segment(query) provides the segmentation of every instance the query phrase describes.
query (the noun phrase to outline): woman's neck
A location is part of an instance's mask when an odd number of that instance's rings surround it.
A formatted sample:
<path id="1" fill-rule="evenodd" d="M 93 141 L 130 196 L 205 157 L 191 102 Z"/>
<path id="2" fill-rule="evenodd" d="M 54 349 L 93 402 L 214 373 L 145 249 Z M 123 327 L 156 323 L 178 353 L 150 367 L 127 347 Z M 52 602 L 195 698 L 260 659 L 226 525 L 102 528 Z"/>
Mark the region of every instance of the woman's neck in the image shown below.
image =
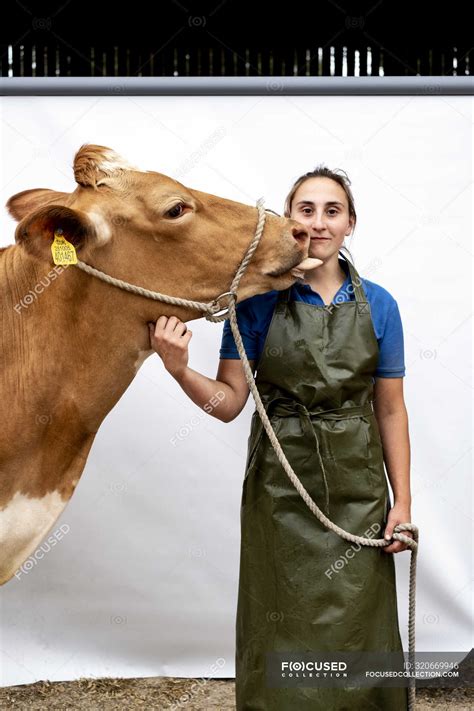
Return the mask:
<path id="1" fill-rule="evenodd" d="M 337 253 L 329 258 L 321 265 L 305 273 L 305 280 L 316 292 L 319 289 L 327 290 L 336 287 L 340 287 L 344 282 L 346 278 L 346 274 L 339 261 L 339 255 Z"/>

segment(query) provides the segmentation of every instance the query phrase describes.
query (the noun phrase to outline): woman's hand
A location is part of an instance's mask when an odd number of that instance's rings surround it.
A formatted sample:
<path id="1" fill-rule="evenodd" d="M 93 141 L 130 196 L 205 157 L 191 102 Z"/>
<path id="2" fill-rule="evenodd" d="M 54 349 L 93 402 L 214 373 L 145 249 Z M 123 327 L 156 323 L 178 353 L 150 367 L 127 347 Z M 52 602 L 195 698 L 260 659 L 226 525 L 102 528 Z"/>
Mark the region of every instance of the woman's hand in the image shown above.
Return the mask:
<path id="1" fill-rule="evenodd" d="M 189 356 L 188 349 L 188 345 L 193 333 L 188 330 L 186 324 L 181 321 L 175 316 L 160 316 L 156 322 L 156 325 L 149 323 L 150 342 L 151 348 L 156 351 L 161 358 L 167 371 L 174 377 L 179 377 L 186 370 Z"/>
<path id="2" fill-rule="evenodd" d="M 409 506 L 395 503 L 388 514 L 386 527 L 384 533 L 384 537 L 390 539 L 393 534 L 393 530 L 397 524 L 404 523 L 411 523 L 411 515 Z M 397 553 L 407 549 L 408 547 L 405 543 L 397 540 L 387 546 L 383 546 L 382 550 L 387 553 Z M 402 534 L 410 538 L 414 538 L 410 531 L 403 531 Z"/>

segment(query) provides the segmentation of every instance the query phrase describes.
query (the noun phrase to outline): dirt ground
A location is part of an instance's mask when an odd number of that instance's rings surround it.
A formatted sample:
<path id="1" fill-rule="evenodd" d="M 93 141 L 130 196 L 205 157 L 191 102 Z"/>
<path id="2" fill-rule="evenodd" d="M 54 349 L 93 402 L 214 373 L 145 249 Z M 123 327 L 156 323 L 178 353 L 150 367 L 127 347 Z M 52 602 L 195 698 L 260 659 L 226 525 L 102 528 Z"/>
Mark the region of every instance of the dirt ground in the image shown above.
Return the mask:
<path id="1" fill-rule="evenodd" d="M 0 688 L 0 710 L 16 709 L 23 711 L 74 711 L 78 709 L 87 709 L 87 711 L 114 711 L 118 709 L 156 711 L 184 709 L 188 711 L 230 711 L 235 709 L 234 700 L 234 680 L 189 679 L 164 677 L 155 678 L 115 679 L 111 678 L 99 679 L 81 679 L 70 682 L 54 682 L 42 681 L 35 684 Z M 417 693 L 416 711 L 471 711 L 474 707 L 474 691 L 470 689 L 430 689 L 420 688 Z"/>

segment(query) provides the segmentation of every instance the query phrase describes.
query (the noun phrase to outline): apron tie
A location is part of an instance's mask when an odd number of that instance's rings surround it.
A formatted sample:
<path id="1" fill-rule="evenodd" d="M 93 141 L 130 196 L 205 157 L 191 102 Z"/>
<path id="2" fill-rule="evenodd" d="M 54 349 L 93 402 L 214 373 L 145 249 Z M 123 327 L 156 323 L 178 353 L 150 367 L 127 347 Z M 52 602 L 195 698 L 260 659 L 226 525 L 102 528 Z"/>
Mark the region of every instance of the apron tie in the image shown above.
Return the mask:
<path id="1" fill-rule="evenodd" d="M 286 417 L 299 416 L 302 429 L 305 435 L 313 439 L 323 479 L 325 499 L 326 515 L 329 515 L 329 489 L 326 472 L 321 454 L 321 450 L 318 436 L 310 418 L 316 418 L 330 420 L 342 420 L 354 417 L 368 416 L 373 414 L 372 403 L 368 402 L 363 405 L 322 410 L 310 410 L 302 403 L 290 398 L 278 397 L 271 400 L 261 398 L 268 416 Z M 257 448 L 264 430 L 262 418 L 258 418 L 256 435 L 254 439 L 254 445 L 249 455 L 249 463 Z M 255 411 L 254 415 L 258 416 L 259 412 Z"/>
<path id="2" fill-rule="evenodd" d="M 319 440 L 316 433 L 316 430 L 313 426 L 310 417 L 310 413 L 304 405 L 300 403 L 295 403 L 297 406 L 296 410 L 300 417 L 300 421 L 302 429 L 309 438 L 313 438 L 315 443 L 317 456 L 319 460 L 320 468 L 323 480 L 325 497 L 325 512 L 328 517 L 329 515 L 329 489 L 324 464 L 321 456 L 320 449 Z"/>

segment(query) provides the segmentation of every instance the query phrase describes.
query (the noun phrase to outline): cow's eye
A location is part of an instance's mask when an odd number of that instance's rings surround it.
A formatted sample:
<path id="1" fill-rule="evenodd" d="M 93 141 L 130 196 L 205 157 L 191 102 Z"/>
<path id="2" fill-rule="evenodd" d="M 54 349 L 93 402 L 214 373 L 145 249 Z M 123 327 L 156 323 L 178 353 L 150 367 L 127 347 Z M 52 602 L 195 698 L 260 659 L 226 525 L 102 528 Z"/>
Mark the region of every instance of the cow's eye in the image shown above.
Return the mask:
<path id="1" fill-rule="evenodd" d="M 182 212 L 183 212 L 184 206 L 181 202 L 171 208 L 165 213 L 167 217 L 175 218 L 181 216 Z"/>

